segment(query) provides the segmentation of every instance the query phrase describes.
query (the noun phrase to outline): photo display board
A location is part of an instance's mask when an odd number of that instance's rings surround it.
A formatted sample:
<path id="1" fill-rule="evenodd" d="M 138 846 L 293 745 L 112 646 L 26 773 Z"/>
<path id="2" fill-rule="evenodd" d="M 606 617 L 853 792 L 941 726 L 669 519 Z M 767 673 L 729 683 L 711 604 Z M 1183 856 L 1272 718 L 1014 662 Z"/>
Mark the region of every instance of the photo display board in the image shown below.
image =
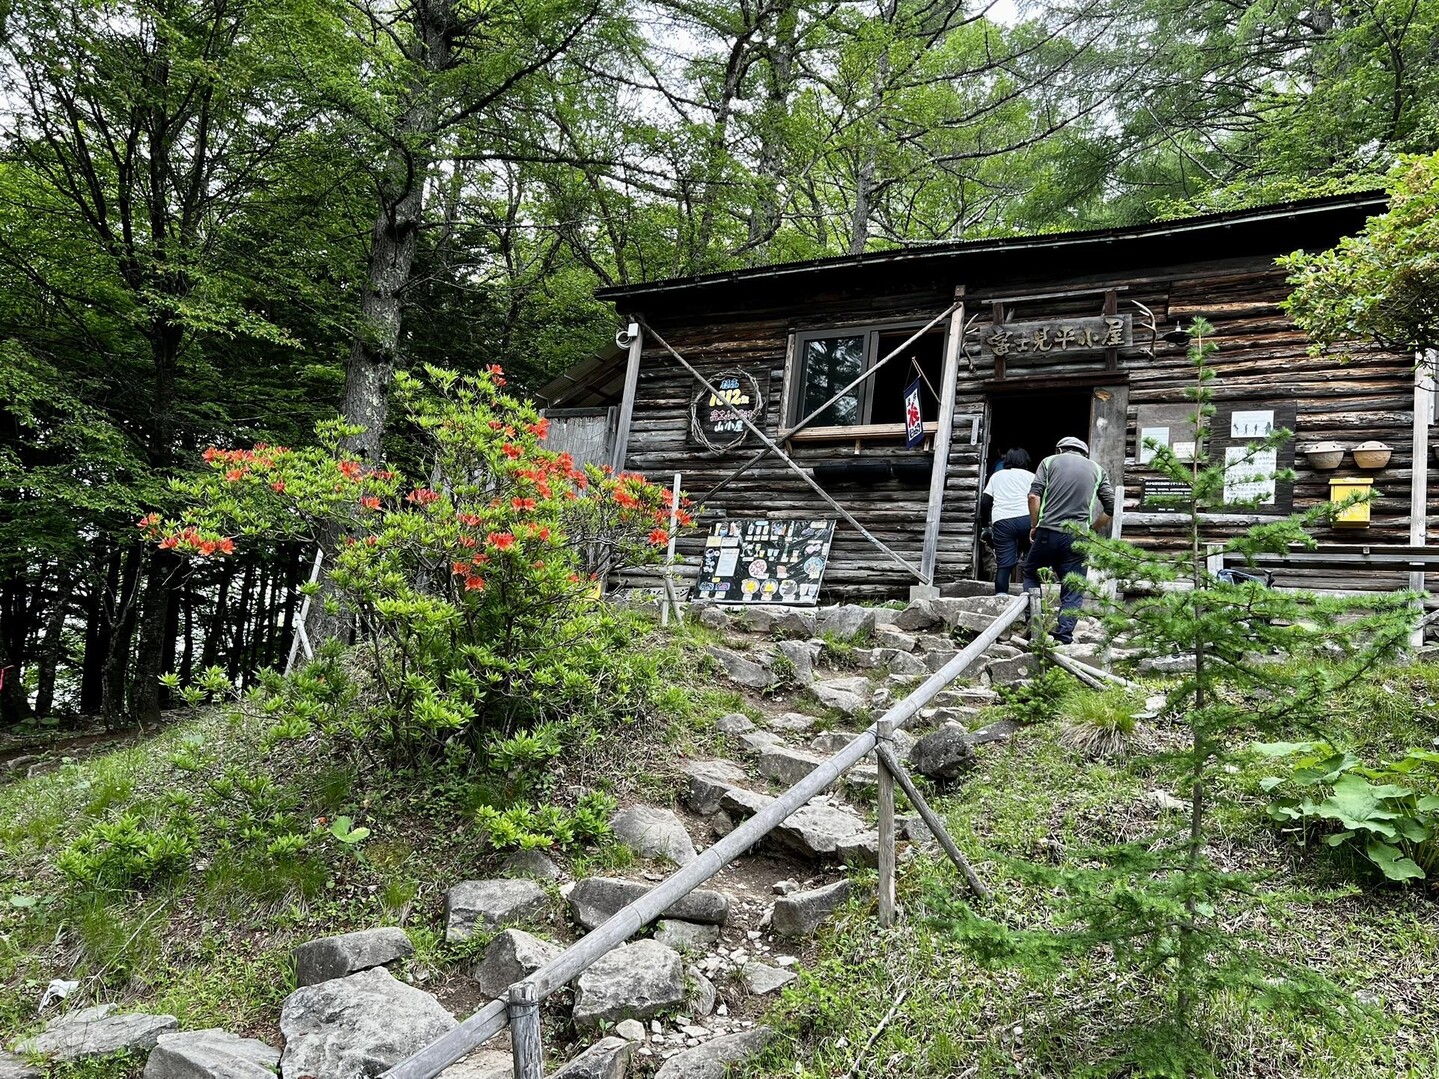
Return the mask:
<path id="1" fill-rule="evenodd" d="M 1293 482 L 1273 479 L 1273 473 L 1294 468 L 1296 443 L 1292 437 L 1280 447 L 1250 456 L 1247 446 L 1270 435 L 1277 428 L 1296 429 L 1296 408 L 1292 402 L 1266 408 L 1245 403 L 1219 403 L 1210 422 L 1210 435 L 1206 448 L 1210 462 L 1225 464 L 1224 504 L 1253 512 L 1283 515 L 1293 511 Z M 1154 453 L 1144 445 L 1148 438 L 1167 446 L 1183 461 L 1192 458 L 1194 451 L 1193 405 L 1143 406 L 1137 412 L 1137 464 L 1148 465 Z M 1157 476 L 1145 476 L 1143 483 L 1143 509 L 1154 511 L 1182 512 L 1181 507 L 1163 501 L 1186 493 L 1185 485 Z"/>
<path id="2" fill-rule="evenodd" d="M 711 526 L 695 588 L 695 598 L 718 603 L 749 604 L 816 605 L 834 533 L 835 520 L 822 518 L 772 519 L 720 520 Z"/>

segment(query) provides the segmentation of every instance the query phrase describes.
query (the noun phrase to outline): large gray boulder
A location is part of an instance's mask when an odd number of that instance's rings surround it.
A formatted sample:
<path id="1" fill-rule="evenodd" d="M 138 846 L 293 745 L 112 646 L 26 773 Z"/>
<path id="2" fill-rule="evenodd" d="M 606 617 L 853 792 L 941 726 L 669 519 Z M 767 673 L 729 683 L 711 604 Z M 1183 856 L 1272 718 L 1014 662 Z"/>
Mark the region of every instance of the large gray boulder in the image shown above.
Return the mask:
<path id="1" fill-rule="evenodd" d="M 481 991 L 491 998 L 504 996 L 512 984 L 523 980 L 544 965 L 561 954 L 561 947 L 519 930 L 507 929 L 496 936 L 487 947 L 483 957 L 475 969 L 475 979 Z"/>
<path id="2" fill-rule="evenodd" d="M 872 832 L 858 816 L 846 809 L 826 804 L 805 804 L 771 832 L 774 844 L 801 856 L 823 860 L 846 860 L 859 855 L 859 860 L 868 862 L 869 858 L 861 853 L 869 845 Z"/>
<path id="3" fill-rule="evenodd" d="M 763 730 L 755 730 L 739 735 L 739 741 L 749 751 L 756 754 L 771 746 L 782 744 L 783 740 L 779 735 L 771 731 Z"/>
<path id="4" fill-rule="evenodd" d="M 914 599 L 908 606 L 892 623 L 895 628 L 905 633 L 929 629 L 942 624 L 943 619 L 936 607 L 936 601 L 928 599 Z"/>
<path id="5" fill-rule="evenodd" d="M 121 1052 L 153 1049 L 160 1035 L 176 1029 L 179 1023 L 174 1016 L 139 1013 L 115 1013 L 113 1004 L 102 1004 L 59 1015 L 51 1020 L 42 1033 L 16 1043 L 13 1047 L 17 1053 L 28 1056 L 37 1055 L 63 1062 L 75 1061 Z"/>
<path id="6" fill-rule="evenodd" d="M 663 858 L 677 865 L 687 864 L 696 857 L 696 851 L 692 840 L 680 819 L 671 810 L 645 806 L 632 806 L 614 813 L 610 823 L 616 839 L 644 858 Z"/>
<path id="7" fill-rule="evenodd" d="M 688 808 L 701 815 L 708 815 L 720 808 L 720 803 L 725 791 L 744 784 L 749 778 L 748 772 L 737 763 L 722 759 L 690 761 L 682 769 L 689 783 L 680 798 Z"/>
<path id="8" fill-rule="evenodd" d="M 919 655 L 902 651 L 895 651 L 889 660 L 888 669 L 892 674 L 905 678 L 913 678 L 927 675 L 932 672 L 926 660 Z"/>
<path id="9" fill-rule="evenodd" d="M 312 940 L 294 950 L 297 988 L 331 979 L 344 977 L 362 970 L 389 964 L 413 954 L 414 948 L 404 931 L 396 927 L 382 927 Z"/>
<path id="10" fill-rule="evenodd" d="M 949 780 L 955 778 L 974 763 L 974 754 L 968 730 L 956 723 L 948 723 L 920 739 L 909 752 L 909 764 L 916 771 L 930 778 Z"/>
<path id="11" fill-rule="evenodd" d="M 797 975 L 791 971 L 757 962 L 751 961 L 742 968 L 740 976 L 749 994 L 756 996 L 771 993 L 796 980 Z"/>
<path id="12" fill-rule="evenodd" d="M 990 661 L 986 669 L 992 685 L 1009 685 L 1032 677 L 1038 670 L 1038 663 L 1034 656 L 1027 654 L 1022 654 L 1009 659 L 997 659 Z"/>
<path id="13" fill-rule="evenodd" d="M 0 1049 L 0 1079 L 41 1079 L 40 1071 L 26 1062 L 23 1058 L 11 1054 Z"/>
<path id="14" fill-rule="evenodd" d="M 506 876 L 550 881 L 559 880 L 562 875 L 558 865 L 547 855 L 540 850 L 530 849 L 521 849 L 510 854 L 501 864 L 500 871 Z"/>
<path id="15" fill-rule="evenodd" d="M 851 883 L 848 879 L 837 881 L 829 885 L 806 891 L 796 891 L 775 900 L 772 918 L 772 930 L 778 935 L 788 937 L 807 937 L 813 934 L 826 918 L 849 899 L 852 889 Z"/>
<path id="16" fill-rule="evenodd" d="M 650 940 L 641 940 L 620 947 L 604 955 L 577 979 L 575 1001 L 572 1017 L 578 1029 L 593 1029 L 604 1023 L 630 1018 L 644 1019 L 680 1005 L 685 1001 L 685 984 L 683 962 L 676 951 Z"/>
<path id="17" fill-rule="evenodd" d="M 875 623 L 874 610 L 857 605 L 848 604 L 818 610 L 815 631 L 816 636 L 828 636 L 844 640 L 867 634 L 873 630 Z"/>
<path id="18" fill-rule="evenodd" d="M 741 734 L 755 730 L 755 724 L 743 713 L 727 713 L 715 720 L 714 727 L 717 732 L 723 734 Z"/>
<path id="19" fill-rule="evenodd" d="M 446 940 L 453 943 L 467 939 L 478 929 L 489 929 L 505 924 L 537 917 L 545 911 L 550 899 L 543 889 L 533 881 L 525 879 L 493 879 L 478 881 L 465 881 L 452 887 L 446 895 Z"/>
<path id="20" fill-rule="evenodd" d="M 453 1029 L 458 1023 L 431 995 L 394 979 L 383 967 L 297 989 L 287 997 L 282 1007 L 279 1026 L 285 1047 L 280 1061 L 283 1079 L 353 1079 L 376 1076 Z"/>
<path id="21" fill-rule="evenodd" d="M 625 1079 L 629 1071 L 629 1062 L 632 1044 L 623 1037 L 609 1036 L 592 1045 L 577 1057 L 550 1075 L 550 1079 Z"/>
<path id="22" fill-rule="evenodd" d="M 773 1037 L 773 1031 L 769 1028 L 761 1026 L 746 1031 L 713 1038 L 697 1047 L 685 1050 L 668 1059 L 655 1075 L 654 1079 L 724 1079 L 731 1065 L 743 1062 L 758 1054 Z"/>
<path id="23" fill-rule="evenodd" d="M 760 664 L 748 659 L 732 650 L 712 645 L 707 650 L 721 665 L 729 679 L 741 687 L 762 691 L 769 689 L 777 682 L 772 672 Z"/>
<path id="24" fill-rule="evenodd" d="M 273 1079 L 280 1060 L 280 1051 L 256 1039 L 243 1039 L 218 1028 L 162 1034 L 147 1060 L 143 1079 Z"/>
<path id="25" fill-rule="evenodd" d="M 612 878 L 592 877 L 577 882 L 569 893 L 568 902 L 574 920 L 588 930 L 597 927 L 624 907 L 645 895 L 652 889 L 643 883 Z M 729 917 L 730 901 L 725 893 L 697 888 L 663 912 L 663 917 L 708 924 L 724 924 Z"/>

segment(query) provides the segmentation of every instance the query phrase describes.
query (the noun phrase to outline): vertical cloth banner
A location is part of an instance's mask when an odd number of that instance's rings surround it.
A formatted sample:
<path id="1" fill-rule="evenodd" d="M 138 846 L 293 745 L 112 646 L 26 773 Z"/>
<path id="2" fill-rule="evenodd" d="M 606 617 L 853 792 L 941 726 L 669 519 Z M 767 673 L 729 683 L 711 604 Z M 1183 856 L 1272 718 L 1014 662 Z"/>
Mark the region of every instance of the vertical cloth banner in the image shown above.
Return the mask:
<path id="1" fill-rule="evenodd" d="M 920 405 L 921 397 L 921 380 L 917 379 L 904 390 L 904 402 L 906 426 L 906 448 L 916 448 L 924 439 L 924 429 Z"/>

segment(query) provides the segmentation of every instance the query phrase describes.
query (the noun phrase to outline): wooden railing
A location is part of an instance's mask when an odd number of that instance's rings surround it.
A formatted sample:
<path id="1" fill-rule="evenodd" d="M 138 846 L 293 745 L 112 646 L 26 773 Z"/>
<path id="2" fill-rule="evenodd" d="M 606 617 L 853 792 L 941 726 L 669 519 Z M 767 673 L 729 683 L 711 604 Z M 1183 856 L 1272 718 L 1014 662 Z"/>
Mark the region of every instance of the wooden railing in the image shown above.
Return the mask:
<path id="1" fill-rule="evenodd" d="M 874 750 L 879 762 L 878 823 L 879 917 L 882 924 L 891 924 L 894 914 L 895 836 L 893 784 L 897 781 L 977 896 L 985 899 L 989 894 L 936 815 L 913 784 L 891 748 L 893 730 L 925 706 L 1027 612 L 1029 599 L 1019 595 L 966 647 L 849 744 L 685 866 L 614 915 L 524 980 L 511 986 L 507 997 L 492 1001 L 448 1033 L 385 1072 L 382 1079 L 430 1079 L 510 1025 L 515 1079 L 543 1079 L 539 1004 L 758 843 L 766 835 Z"/>

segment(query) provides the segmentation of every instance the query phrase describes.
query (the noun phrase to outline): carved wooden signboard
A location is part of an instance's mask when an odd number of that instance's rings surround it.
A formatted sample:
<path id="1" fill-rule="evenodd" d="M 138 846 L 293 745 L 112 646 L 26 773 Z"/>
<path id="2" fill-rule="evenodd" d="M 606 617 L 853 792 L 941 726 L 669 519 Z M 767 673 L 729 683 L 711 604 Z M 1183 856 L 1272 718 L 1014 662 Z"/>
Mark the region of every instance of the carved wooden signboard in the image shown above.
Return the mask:
<path id="1" fill-rule="evenodd" d="M 1012 360 L 1019 358 L 1104 351 L 1113 348 L 1127 348 L 1133 345 L 1132 316 L 1127 313 L 1121 314 L 1006 323 L 979 328 L 980 358 Z"/>

